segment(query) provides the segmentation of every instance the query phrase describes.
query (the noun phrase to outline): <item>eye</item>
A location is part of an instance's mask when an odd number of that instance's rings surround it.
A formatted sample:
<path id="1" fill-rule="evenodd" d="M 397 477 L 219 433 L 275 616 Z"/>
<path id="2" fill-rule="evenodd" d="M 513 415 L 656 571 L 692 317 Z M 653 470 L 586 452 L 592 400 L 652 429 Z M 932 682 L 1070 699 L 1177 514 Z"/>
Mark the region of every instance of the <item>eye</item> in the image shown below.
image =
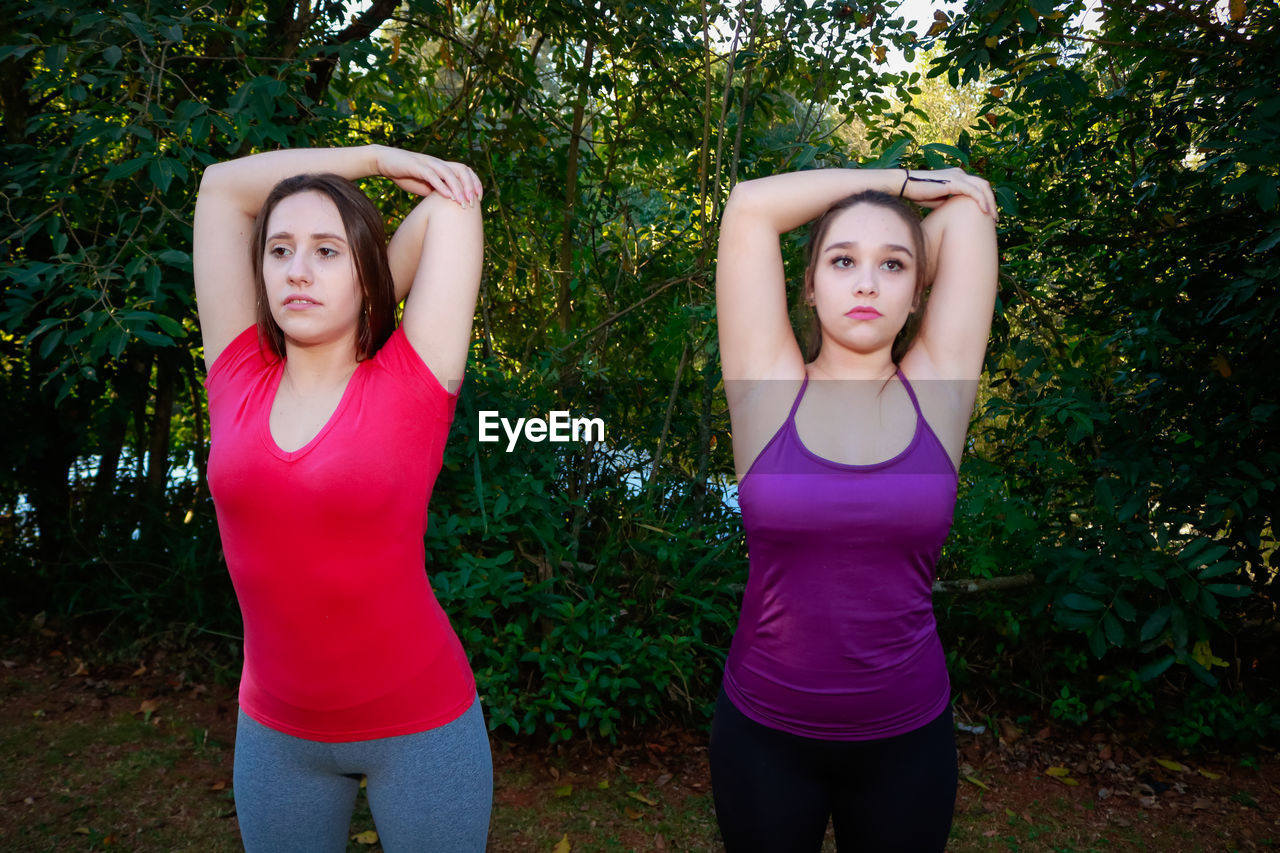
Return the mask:
<path id="1" fill-rule="evenodd" d="M 271 256 L 279 258 L 287 257 L 292 252 L 289 248 L 283 245 L 270 246 L 267 253 Z"/>
<path id="2" fill-rule="evenodd" d="M 321 247 L 316 251 L 321 257 L 328 258 L 332 258 L 338 256 L 338 251 L 331 247 Z"/>
<path id="3" fill-rule="evenodd" d="M 832 261 L 833 266 L 839 269 L 849 269 L 854 266 L 854 262 L 849 256 L 837 256 Z"/>
<path id="4" fill-rule="evenodd" d="M 901 260 L 891 258 L 882 263 L 882 267 L 890 271 L 901 271 L 906 269 L 905 265 Z"/>

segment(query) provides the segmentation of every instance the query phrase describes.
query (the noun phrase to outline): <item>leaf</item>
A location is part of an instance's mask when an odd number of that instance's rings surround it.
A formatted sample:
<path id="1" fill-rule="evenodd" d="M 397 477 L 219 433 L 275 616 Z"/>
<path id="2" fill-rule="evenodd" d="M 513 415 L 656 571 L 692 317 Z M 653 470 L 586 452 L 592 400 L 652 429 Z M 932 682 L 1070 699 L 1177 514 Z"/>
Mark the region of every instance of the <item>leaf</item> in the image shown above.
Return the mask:
<path id="1" fill-rule="evenodd" d="M 571 846 L 566 833 L 565 833 L 560 840 L 556 843 L 552 849 L 552 853 L 570 853 L 571 849 Z"/>
<path id="2" fill-rule="evenodd" d="M 966 775 L 964 779 L 979 788 L 985 791 L 991 791 L 990 787 L 974 776 L 972 775 Z"/>
<path id="3" fill-rule="evenodd" d="M 1207 640 L 1200 640 L 1193 646 L 1191 654 L 1195 661 L 1207 669 L 1214 666 L 1225 667 L 1229 665 L 1228 662 L 1217 657 L 1213 654 L 1211 649 L 1210 644 Z"/>
<path id="4" fill-rule="evenodd" d="M 572 795 L 573 789 L 573 784 L 568 784 L 558 787 L 554 791 L 554 796 L 558 798 L 566 798 Z"/>
<path id="5" fill-rule="evenodd" d="M 1205 778 L 1212 780 L 1222 779 L 1221 774 L 1218 774 L 1203 768 L 1197 768 L 1198 773 Z"/>
<path id="6" fill-rule="evenodd" d="M 632 820 L 637 820 L 643 816 L 642 812 L 630 806 L 625 806 L 624 811 L 627 817 Z"/>
<path id="7" fill-rule="evenodd" d="M 148 157 L 139 157 L 114 164 L 109 168 L 104 177 L 104 180 L 114 180 L 131 175 L 146 167 L 152 162 L 152 158 Z"/>
<path id="8" fill-rule="evenodd" d="M 1161 758 L 1157 758 L 1155 763 L 1168 770 L 1179 772 L 1184 772 L 1190 769 L 1183 764 L 1173 760 Z"/>
<path id="9" fill-rule="evenodd" d="M 635 800 L 651 806 L 658 806 L 658 802 L 641 793 L 636 791 L 628 792 L 628 796 Z"/>
<path id="10" fill-rule="evenodd" d="M 1100 601 L 1078 593 L 1067 593 L 1059 600 L 1063 605 L 1074 610 L 1087 612 L 1101 610 L 1105 607 L 1104 603 Z"/>
<path id="11" fill-rule="evenodd" d="M 1239 23 L 1243 21 L 1246 13 L 1246 5 L 1245 0 L 1230 0 L 1229 5 L 1229 17 L 1232 23 Z"/>
<path id="12" fill-rule="evenodd" d="M 362 845 L 372 845 L 378 843 L 378 833 L 374 830 L 367 830 L 362 832 L 355 834 L 350 837 L 352 841 Z"/>
<path id="13" fill-rule="evenodd" d="M 1071 777 L 1067 768 L 1056 766 L 1045 769 L 1046 774 L 1065 785 L 1073 787 L 1079 785 L 1079 781 Z"/>

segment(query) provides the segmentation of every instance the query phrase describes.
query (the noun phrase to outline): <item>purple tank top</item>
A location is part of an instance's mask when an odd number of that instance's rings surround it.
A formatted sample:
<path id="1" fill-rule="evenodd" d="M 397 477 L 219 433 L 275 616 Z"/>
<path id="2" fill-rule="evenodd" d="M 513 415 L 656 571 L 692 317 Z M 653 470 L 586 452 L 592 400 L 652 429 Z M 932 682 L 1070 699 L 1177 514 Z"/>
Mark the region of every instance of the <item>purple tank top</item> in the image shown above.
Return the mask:
<path id="1" fill-rule="evenodd" d="M 916 411 L 916 428 L 910 444 L 894 458 L 871 465 L 842 464 L 818 457 L 801 443 L 794 418 L 808 383 L 807 376 L 786 420 L 740 481 L 739 498 L 749 550 L 749 576 L 739 621 L 726 665 L 724 687 L 729 699 L 747 716 L 766 726 L 807 737 L 835 740 L 861 740 L 888 737 L 914 730 L 935 718 L 949 703 L 950 689 L 943 651 L 937 635 L 931 597 L 937 561 L 951 526 L 957 491 L 957 472 L 944 448 L 924 418 L 912 387 L 898 372 Z"/>

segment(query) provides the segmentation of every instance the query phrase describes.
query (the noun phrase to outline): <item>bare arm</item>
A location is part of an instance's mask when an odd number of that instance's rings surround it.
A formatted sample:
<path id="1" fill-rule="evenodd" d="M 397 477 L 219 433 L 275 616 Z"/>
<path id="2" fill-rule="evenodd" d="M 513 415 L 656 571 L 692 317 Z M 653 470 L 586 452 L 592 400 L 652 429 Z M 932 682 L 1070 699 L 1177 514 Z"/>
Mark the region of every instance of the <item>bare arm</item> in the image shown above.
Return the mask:
<path id="1" fill-rule="evenodd" d="M 925 373 L 941 379 L 977 380 L 981 372 L 992 318 L 997 288 L 998 257 L 994 219 L 986 214 L 971 198 L 956 196 L 944 202 L 925 218 L 923 226 L 927 242 L 933 283 L 921 330 L 909 356 L 926 356 L 929 364 L 923 366 Z"/>
<path id="2" fill-rule="evenodd" d="M 797 378 L 803 375 L 803 362 L 789 324 L 779 236 L 822 215 L 833 203 L 858 192 L 873 190 L 895 195 L 904 190 L 904 169 L 879 170 L 833 169 L 801 171 L 740 183 L 732 192 L 722 217 L 716 282 L 718 327 L 724 378 L 734 379 Z M 994 212 L 994 200 L 984 182 L 976 183 L 960 170 L 919 173 L 915 176 L 946 180 L 946 184 L 914 180 L 905 184 L 905 198 L 928 203 L 956 193 L 971 196 L 982 208 Z"/>
<path id="3" fill-rule="evenodd" d="M 193 267 L 206 366 L 211 365 L 231 340 L 255 321 L 255 294 L 249 249 L 254 221 L 270 190 L 282 179 L 304 173 L 331 172 L 352 180 L 373 175 L 386 175 L 407 191 L 425 194 L 437 191 L 466 204 L 478 197 L 479 185 L 441 160 L 381 146 L 329 149 L 299 149 L 268 152 L 213 165 L 203 175 L 195 209 Z"/>
<path id="4" fill-rule="evenodd" d="M 412 258 L 411 289 L 406 300 L 402 323 L 408 340 L 439 381 L 452 391 L 464 374 L 483 262 L 483 232 L 479 204 L 460 206 L 436 194 L 424 199 L 402 225 L 392 242 L 397 249 L 393 256 L 392 269 L 397 281 L 397 296 L 401 291 L 401 278 Z"/>

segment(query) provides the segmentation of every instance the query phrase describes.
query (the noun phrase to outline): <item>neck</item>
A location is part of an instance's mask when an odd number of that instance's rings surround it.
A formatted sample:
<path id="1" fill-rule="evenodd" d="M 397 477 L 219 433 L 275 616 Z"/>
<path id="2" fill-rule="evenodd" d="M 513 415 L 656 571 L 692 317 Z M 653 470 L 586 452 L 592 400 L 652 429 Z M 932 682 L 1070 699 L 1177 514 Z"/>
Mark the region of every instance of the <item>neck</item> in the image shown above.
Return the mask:
<path id="1" fill-rule="evenodd" d="M 357 365 L 354 341 L 349 339 L 332 343 L 309 345 L 298 344 L 286 339 L 286 355 L 284 373 L 292 387 L 304 393 L 347 382 Z"/>
<path id="2" fill-rule="evenodd" d="M 885 380 L 895 375 L 897 367 L 892 360 L 890 347 L 868 353 L 860 353 L 827 343 L 821 349 L 818 356 L 808 366 L 810 375 L 816 378 Z"/>

